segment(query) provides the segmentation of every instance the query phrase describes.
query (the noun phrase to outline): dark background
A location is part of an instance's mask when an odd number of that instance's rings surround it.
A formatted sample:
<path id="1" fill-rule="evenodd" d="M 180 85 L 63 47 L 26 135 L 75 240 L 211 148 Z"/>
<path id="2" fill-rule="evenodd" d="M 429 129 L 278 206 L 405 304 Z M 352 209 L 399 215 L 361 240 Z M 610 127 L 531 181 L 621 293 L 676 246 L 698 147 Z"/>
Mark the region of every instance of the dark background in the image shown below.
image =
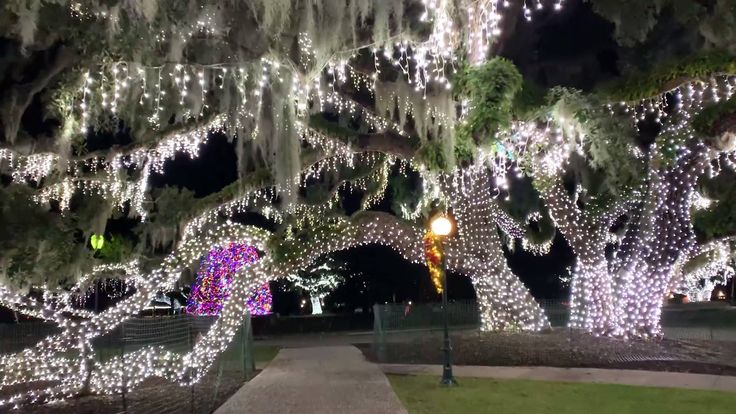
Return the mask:
<path id="1" fill-rule="evenodd" d="M 613 25 L 594 14 L 589 6 L 579 1 L 569 1 L 562 11 L 535 13 L 532 23 L 527 22 L 520 16 L 510 37 L 506 38 L 498 53 L 514 62 L 525 77 L 543 85 L 561 85 L 588 89 L 594 84 L 617 74 L 617 47 L 613 37 Z M 327 298 L 327 308 L 347 310 L 358 307 L 367 310 L 375 303 L 414 301 L 419 303 L 439 300 L 439 295 L 434 291 L 426 267 L 409 263 L 390 248 L 379 246 L 367 246 L 336 253 L 339 257 L 347 262 L 354 276 Z M 198 198 L 219 190 L 237 179 L 237 159 L 232 145 L 223 135 L 213 135 L 196 160 L 183 155 L 166 164 L 164 175 L 154 175 L 152 181 L 153 187 L 176 186 L 192 190 Z M 550 253 L 544 256 L 536 256 L 517 248 L 514 252 L 505 251 L 511 268 L 529 288 L 536 299 L 565 300 L 569 289 L 558 279 L 575 260 L 564 238 L 557 234 Z M 294 291 L 284 284 L 272 284 L 275 312 L 282 314 L 298 314 L 306 311 L 300 305 L 304 295 Z M 473 299 L 475 294 L 469 279 L 463 275 L 450 274 L 448 278 L 448 292 L 450 299 Z M 390 193 L 376 210 L 390 211 Z M 346 196 L 344 203 L 347 208 L 355 204 L 356 197 Z"/>
<path id="2" fill-rule="evenodd" d="M 545 87 L 557 85 L 587 89 L 620 73 L 618 68 L 629 65 L 613 38 L 613 25 L 593 13 L 588 4 L 578 0 L 568 0 L 561 11 L 534 12 L 533 22 L 527 22 L 520 15 L 495 52 L 513 61 L 525 78 Z M 358 308 L 366 310 L 374 303 L 413 301 L 419 303 L 439 300 L 425 267 L 409 263 L 388 247 L 367 246 L 335 253 L 348 264 L 352 277 L 327 298 L 327 308 L 349 311 Z M 153 189 L 171 186 L 189 189 L 199 198 L 218 191 L 238 179 L 236 154 L 232 142 L 223 134 L 212 134 L 196 160 L 182 154 L 166 164 L 164 175 L 152 174 L 151 185 Z M 568 295 L 568 288 L 559 279 L 574 262 L 574 257 L 564 238 L 557 234 L 550 252 L 542 257 L 517 249 L 505 252 L 510 267 L 530 289 L 536 299 L 565 300 Z M 295 291 L 282 281 L 272 284 L 275 312 L 282 314 L 298 314 L 307 311 L 299 305 L 305 293 Z M 37 99 L 22 121 L 25 130 L 38 132 L 59 127 L 52 122 L 44 120 L 42 103 Z M 122 128 L 118 133 L 90 136 L 86 149 L 92 151 L 130 143 L 129 132 Z M 449 299 L 472 299 L 475 295 L 470 281 L 463 275 L 449 274 Z M 132 235 L 133 220 L 119 219 L 108 222 L 107 232 Z M 263 225 L 264 220 L 256 215 L 248 214 L 236 218 L 240 222 Z M 346 195 L 344 204 L 349 212 L 357 203 L 358 197 Z M 376 209 L 390 211 L 391 196 L 389 191 L 387 197 Z"/>

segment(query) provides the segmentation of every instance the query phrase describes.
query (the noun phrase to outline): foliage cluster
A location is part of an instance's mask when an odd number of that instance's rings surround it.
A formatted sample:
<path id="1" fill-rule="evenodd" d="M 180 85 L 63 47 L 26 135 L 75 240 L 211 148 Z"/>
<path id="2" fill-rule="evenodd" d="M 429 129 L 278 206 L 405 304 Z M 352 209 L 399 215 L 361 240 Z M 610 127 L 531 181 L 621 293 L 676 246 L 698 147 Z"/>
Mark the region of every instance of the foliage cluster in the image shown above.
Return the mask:
<path id="1" fill-rule="evenodd" d="M 274 263 L 286 265 L 291 264 L 293 260 L 301 257 L 300 253 L 309 242 L 315 242 L 317 237 L 323 241 L 337 237 L 348 227 L 345 221 L 328 221 L 312 225 L 306 225 L 295 229 L 291 227 L 285 228 L 283 234 L 275 233 L 268 243 L 269 256 L 273 259 Z"/>
<path id="2" fill-rule="evenodd" d="M 713 75 L 721 73 L 736 73 L 736 58 L 732 54 L 720 51 L 711 51 L 702 54 L 662 63 L 648 70 L 630 74 L 620 79 L 602 86 L 596 91 L 602 100 L 613 102 L 623 101 L 630 102 L 653 97 L 675 88 L 688 81 L 696 79 L 706 79 Z"/>
<path id="3" fill-rule="evenodd" d="M 736 230 L 736 203 L 732 202 L 736 199 L 736 186 L 734 186 L 734 180 L 736 180 L 736 172 L 729 170 L 724 170 L 720 175 L 712 179 L 702 181 L 701 186 L 701 192 L 707 197 L 714 200 L 714 204 L 708 209 L 693 212 L 693 225 L 699 239 L 706 241 L 733 235 Z"/>
<path id="4" fill-rule="evenodd" d="M 509 188 L 508 198 L 504 200 L 499 200 L 500 207 L 511 216 L 518 221 L 526 225 L 526 237 L 534 243 L 539 244 L 550 241 L 556 235 L 556 229 L 539 194 L 535 189 L 531 179 L 526 176 L 521 178 L 514 178 Z M 541 213 L 540 220 L 535 220 L 531 223 L 527 223 L 528 217 L 535 213 Z"/>
<path id="5" fill-rule="evenodd" d="M 445 171 L 449 169 L 452 164 L 452 160 L 448 160 L 443 150 L 442 143 L 434 140 L 430 141 L 426 141 L 418 150 L 416 156 L 417 160 L 430 170 L 433 171 Z"/>
<path id="6" fill-rule="evenodd" d="M 694 130 L 698 133 L 706 137 L 713 137 L 717 133 L 715 130 L 717 123 L 725 117 L 732 115 L 736 113 L 736 95 L 727 100 L 709 106 L 705 108 L 693 118 L 692 123 Z"/>
<path id="7" fill-rule="evenodd" d="M 466 68 L 457 81 L 457 92 L 464 98 L 468 100 L 469 110 L 463 123 L 458 127 L 456 140 L 460 145 L 462 154 L 466 153 L 471 142 L 480 147 L 485 148 L 496 142 L 498 132 L 510 126 L 513 118 L 513 105 L 515 97 L 522 90 L 523 78 L 512 62 L 502 58 L 495 58 L 482 65 L 475 67 Z"/>
<path id="8" fill-rule="evenodd" d="M 643 175 L 644 164 L 642 160 L 632 156 L 632 148 L 636 134 L 633 127 L 623 124 L 616 118 L 606 113 L 603 105 L 596 96 L 586 95 L 579 91 L 563 88 L 554 88 L 549 92 L 548 100 L 554 103 L 552 109 L 553 116 L 562 125 L 568 138 L 574 141 L 567 144 L 573 147 L 578 146 L 582 151 L 581 155 L 588 157 L 588 162 L 577 162 L 578 170 L 586 181 L 586 189 L 592 194 L 608 191 L 612 194 L 619 194 L 636 185 Z M 604 191 L 600 186 L 606 186 Z"/>
<path id="9" fill-rule="evenodd" d="M 621 46 L 630 47 L 649 41 L 656 33 L 670 29 L 669 34 L 674 34 L 690 39 L 695 50 L 722 48 L 735 51 L 734 44 L 736 37 L 736 4 L 731 0 L 587 0 L 595 12 L 614 24 L 615 28 L 615 38 Z"/>
<path id="10" fill-rule="evenodd" d="M 108 263 L 123 263 L 130 259 L 133 253 L 134 247 L 134 241 L 131 239 L 119 234 L 114 234 L 104 241 L 103 246 L 96 255 L 101 260 Z"/>
<path id="11" fill-rule="evenodd" d="M 0 272 L 12 285 L 26 289 L 32 285 L 44 285 L 48 283 L 51 288 L 57 283 L 73 282 L 69 277 L 80 274 L 89 263 L 92 254 L 80 241 L 82 233 L 76 225 L 79 219 L 71 211 L 64 217 L 32 202 L 32 190 L 26 186 L 12 185 L 0 189 L 0 255 Z"/>

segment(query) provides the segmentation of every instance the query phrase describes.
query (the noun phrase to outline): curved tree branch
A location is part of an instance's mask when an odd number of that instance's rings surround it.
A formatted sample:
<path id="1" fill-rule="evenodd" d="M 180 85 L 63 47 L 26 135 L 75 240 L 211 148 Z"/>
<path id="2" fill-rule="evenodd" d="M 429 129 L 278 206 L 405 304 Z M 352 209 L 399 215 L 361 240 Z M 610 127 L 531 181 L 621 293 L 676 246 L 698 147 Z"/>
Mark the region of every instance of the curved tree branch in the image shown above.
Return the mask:
<path id="1" fill-rule="evenodd" d="M 0 121 L 2 121 L 5 140 L 12 144 L 15 140 L 20 127 L 21 119 L 23 115 L 35 96 L 49 85 L 50 82 L 60 73 L 74 63 L 78 55 L 74 50 L 61 44 L 53 53 L 53 56 L 48 64 L 43 66 L 40 72 L 32 81 L 12 86 L 6 93 L 0 105 Z"/>

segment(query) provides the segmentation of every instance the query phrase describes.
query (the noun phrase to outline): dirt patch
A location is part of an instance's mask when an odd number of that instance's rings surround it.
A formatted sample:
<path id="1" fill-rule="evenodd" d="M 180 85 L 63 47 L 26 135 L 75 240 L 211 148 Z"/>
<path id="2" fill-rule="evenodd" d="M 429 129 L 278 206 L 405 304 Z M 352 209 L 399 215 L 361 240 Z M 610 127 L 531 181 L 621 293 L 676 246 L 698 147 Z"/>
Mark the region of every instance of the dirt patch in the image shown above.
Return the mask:
<path id="1" fill-rule="evenodd" d="M 454 365 L 589 367 L 631 369 L 700 373 L 720 375 L 736 375 L 736 344 L 732 342 L 661 340 L 626 340 L 598 337 L 567 330 L 558 330 L 548 333 L 452 333 L 452 355 Z M 442 360 L 442 342 L 440 333 L 433 333 L 407 341 L 392 342 L 389 334 L 383 347 L 366 345 L 359 346 L 370 361 L 389 363 L 422 364 L 439 364 Z"/>
<path id="2" fill-rule="evenodd" d="M 107 414 L 124 413 L 128 414 L 135 413 L 209 413 L 221 405 L 245 383 L 240 373 L 224 373 L 219 377 L 215 374 L 208 375 L 192 387 L 181 387 L 170 381 L 160 378 L 152 378 L 145 381 L 138 387 L 125 395 L 99 395 L 74 398 L 61 402 L 52 404 L 23 406 L 18 410 L 4 411 L 0 412 L 31 414 L 94 414 L 103 413 Z"/>

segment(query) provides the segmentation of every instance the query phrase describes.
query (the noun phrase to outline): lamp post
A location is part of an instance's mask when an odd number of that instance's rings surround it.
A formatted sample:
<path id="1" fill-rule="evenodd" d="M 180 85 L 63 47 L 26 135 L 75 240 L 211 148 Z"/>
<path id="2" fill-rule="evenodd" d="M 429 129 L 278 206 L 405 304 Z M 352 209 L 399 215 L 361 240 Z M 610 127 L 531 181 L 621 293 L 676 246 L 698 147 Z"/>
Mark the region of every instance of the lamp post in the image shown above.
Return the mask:
<path id="1" fill-rule="evenodd" d="M 454 222 L 446 215 L 442 214 L 434 217 L 429 225 L 432 233 L 439 238 L 441 249 L 441 262 L 440 267 L 442 283 L 442 299 L 443 321 L 444 338 L 443 345 L 443 370 L 441 384 L 445 386 L 452 386 L 457 384 L 452 372 L 451 357 L 451 344 L 449 334 L 447 305 L 448 307 L 446 261 L 444 251 L 444 242 L 447 237 L 452 234 L 454 227 Z"/>

